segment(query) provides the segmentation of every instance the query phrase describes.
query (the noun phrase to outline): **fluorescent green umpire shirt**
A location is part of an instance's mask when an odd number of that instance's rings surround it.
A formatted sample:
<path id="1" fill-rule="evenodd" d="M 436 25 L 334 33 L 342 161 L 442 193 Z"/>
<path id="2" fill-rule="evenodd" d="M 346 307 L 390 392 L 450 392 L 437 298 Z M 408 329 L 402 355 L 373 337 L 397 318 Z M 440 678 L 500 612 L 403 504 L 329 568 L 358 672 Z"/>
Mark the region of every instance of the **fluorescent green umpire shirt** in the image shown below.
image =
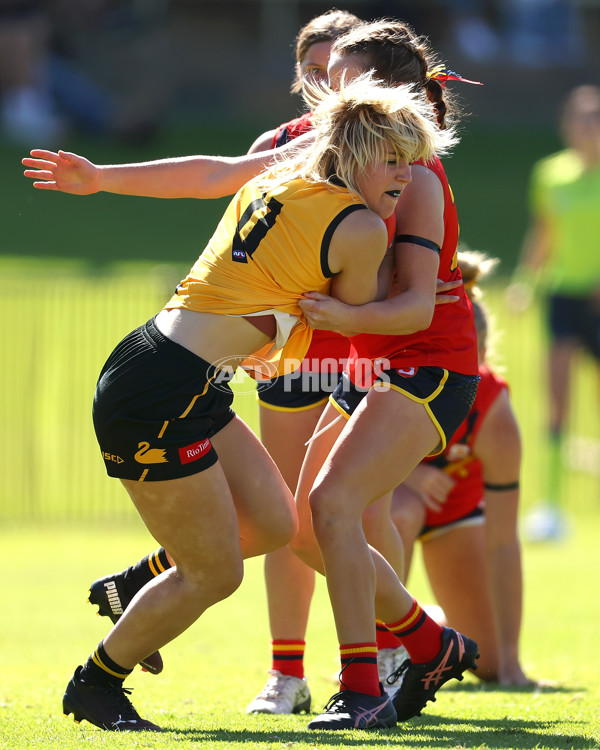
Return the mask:
<path id="1" fill-rule="evenodd" d="M 564 150 L 539 160 L 533 167 L 530 184 L 530 202 L 533 214 L 550 222 L 552 243 L 551 254 L 542 278 L 542 284 L 552 293 L 570 296 L 586 296 L 600 287 L 600 166 L 586 172 L 578 155 L 572 150 Z"/>

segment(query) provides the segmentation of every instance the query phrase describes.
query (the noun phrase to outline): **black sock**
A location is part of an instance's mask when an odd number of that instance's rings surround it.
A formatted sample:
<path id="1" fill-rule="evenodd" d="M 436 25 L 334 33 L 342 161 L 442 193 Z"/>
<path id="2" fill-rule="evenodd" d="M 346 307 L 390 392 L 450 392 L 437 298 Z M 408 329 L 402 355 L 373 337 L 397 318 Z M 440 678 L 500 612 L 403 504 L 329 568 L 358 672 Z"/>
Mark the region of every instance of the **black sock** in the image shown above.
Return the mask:
<path id="1" fill-rule="evenodd" d="M 115 662 L 107 655 L 102 641 L 96 650 L 88 659 L 82 669 L 79 676 L 82 681 L 86 683 L 98 686 L 115 687 L 121 687 L 125 678 L 134 670 L 123 668 Z"/>
<path id="2" fill-rule="evenodd" d="M 167 557 L 165 549 L 161 547 L 135 564 L 124 571 L 123 584 L 124 591 L 129 600 L 147 583 L 166 570 L 172 567 Z"/>

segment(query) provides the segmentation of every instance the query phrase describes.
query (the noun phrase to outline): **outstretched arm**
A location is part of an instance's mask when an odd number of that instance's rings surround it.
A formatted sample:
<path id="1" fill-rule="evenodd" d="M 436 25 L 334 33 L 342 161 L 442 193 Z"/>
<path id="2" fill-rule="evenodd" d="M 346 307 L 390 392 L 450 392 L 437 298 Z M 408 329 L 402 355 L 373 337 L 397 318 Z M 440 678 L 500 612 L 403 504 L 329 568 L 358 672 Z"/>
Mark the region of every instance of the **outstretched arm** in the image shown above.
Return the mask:
<path id="1" fill-rule="evenodd" d="M 201 155 L 119 165 L 97 165 L 82 156 L 64 151 L 55 152 L 39 149 L 31 150 L 31 156 L 21 160 L 26 168 L 24 175 L 34 180 L 34 188 L 57 191 L 78 195 L 88 195 L 101 192 L 160 198 L 216 198 L 235 193 L 243 184 L 258 174 L 271 164 L 275 155 L 285 153 L 286 149 L 301 146 L 312 138 L 308 134 L 281 149 L 234 157 L 228 157 Z"/>

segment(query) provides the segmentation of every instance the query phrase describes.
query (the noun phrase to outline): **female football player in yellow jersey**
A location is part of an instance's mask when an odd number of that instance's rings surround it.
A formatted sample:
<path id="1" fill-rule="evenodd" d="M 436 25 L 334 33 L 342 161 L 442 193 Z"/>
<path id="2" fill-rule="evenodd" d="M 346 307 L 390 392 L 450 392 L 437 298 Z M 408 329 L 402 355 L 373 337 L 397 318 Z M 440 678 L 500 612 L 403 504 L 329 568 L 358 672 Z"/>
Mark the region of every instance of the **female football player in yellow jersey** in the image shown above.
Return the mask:
<path id="1" fill-rule="evenodd" d="M 260 384 L 257 390 L 261 441 L 274 460 L 291 491 L 295 491 L 307 444 L 339 376 L 349 349 L 349 340 L 332 332 L 319 331 L 314 334 L 310 348 L 300 369 L 294 373 Z M 287 545 L 265 555 L 264 569 L 271 641 L 271 663 L 266 684 L 246 708 L 247 713 L 290 713 L 310 710 L 311 695 L 304 671 L 305 636 L 315 583 L 315 572 L 301 561 Z M 313 19 L 300 30 L 296 44 L 296 75 L 292 91 L 301 94 L 304 80 L 327 80 L 327 70 L 332 42 L 360 23 L 359 19 L 346 11 L 333 10 Z M 312 114 L 308 112 L 263 134 L 252 143 L 249 154 L 284 145 L 312 128 Z"/>
<path id="2" fill-rule="evenodd" d="M 321 290 L 352 306 L 375 299 L 378 271 L 387 246 L 387 233 L 383 220 L 394 212 L 397 200 L 411 178 L 410 162 L 444 152 L 453 142 L 453 133 L 438 130 L 427 101 L 407 88 L 392 90 L 365 77 L 324 96 L 314 113 L 315 142 L 242 188 L 230 204 L 205 251 L 160 313 L 125 338 L 112 353 L 100 374 L 94 402 L 94 424 L 108 474 L 120 478 L 150 532 L 177 563 L 141 589 L 111 631 L 68 684 L 62 704 L 65 712 L 109 730 L 156 730 L 156 725 L 140 718 L 123 691 L 123 681 L 139 661 L 185 631 L 208 607 L 230 595 L 242 582 L 243 558 L 264 553 L 290 541 L 297 527 L 291 493 L 261 443 L 230 409 L 233 397 L 226 378 L 243 362 L 264 348 L 279 373 L 301 360 L 311 338 L 298 303 L 306 289 Z"/>
<path id="3" fill-rule="evenodd" d="M 377 73 L 385 76 L 388 81 L 396 84 L 403 80 L 420 80 L 427 49 L 422 40 L 417 44 L 414 36 L 406 26 L 400 23 L 388 24 L 383 22 L 379 24 L 366 25 L 361 36 L 351 42 L 352 47 L 347 46 L 343 48 L 343 53 L 338 55 L 337 66 L 333 68 L 333 74 L 339 78 L 340 68 L 349 67 L 354 58 L 355 64 L 351 71 L 354 76 L 366 68 L 372 67 L 376 69 Z M 429 231 L 422 228 L 418 222 L 424 220 L 430 224 L 436 220 L 437 212 L 435 188 L 437 178 L 432 182 L 425 167 L 413 170 L 416 174 L 417 191 L 415 185 L 411 185 L 411 192 L 415 193 L 407 209 L 400 214 L 402 221 L 399 230 L 404 234 L 414 234 L 418 232 L 429 236 Z M 306 599 L 300 609 L 306 611 L 303 617 L 288 615 L 290 626 L 278 619 L 283 631 L 282 635 L 298 639 L 298 635 L 305 625 L 308 608 Z M 434 98 L 438 111 L 438 119 L 443 123 L 445 107 L 444 98 L 441 94 L 442 89 L 435 79 L 427 78 L 427 93 Z M 148 578 L 168 565 L 163 549 L 143 561 L 146 565 L 136 566 L 150 571 Z M 288 697 L 280 694 L 276 696 L 269 695 L 269 701 L 263 699 L 258 709 L 285 712 L 285 707 L 281 710 L 279 699 Z M 281 599 L 276 591 L 270 598 L 273 612 L 271 620 L 277 619 L 286 599 Z M 299 709 L 306 696 L 301 695 L 294 685 L 295 694 L 290 698 L 290 707 L 287 711 Z M 93 588 L 101 588 L 103 583 L 111 579 L 112 584 L 118 576 L 110 576 L 95 582 Z M 374 37 L 374 45 L 368 49 L 364 47 L 364 35 Z M 401 53 L 394 55 L 394 63 L 390 66 L 387 55 L 398 47 Z M 412 217 L 415 205 L 420 206 L 423 219 Z M 144 173 L 145 178 L 152 179 L 152 165 L 148 165 Z M 141 191 L 135 194 L 146 194 L 146 189 L 142 191 L 136 183 L 132 188 Z M 410 248 L 412 252 L 424 252 L 418 248 Z M 386 647 L 386 652 L 394 652 L 395 648 Z M 298 628 L 298 622 L 303 619 L 304 625 Z M 123 592 L 128 601 L 132 596 Z M 275 554 L 277 558 L 283 550 L 278 550 Z M 291 579 L 287 572 L 282 578 Z M 306 692 L 305 683 L 299 687 Z M 335 427 L 330 433 L 332 437 L 336 431 Z M 279 692 L 281 686 L 279 682 L 276 687 Z M 355 52 L 358 44 L 360 53 Z M 95 602 L 100 604 L 100 600 L 94 598 Z M 254 710 L 253 703 L 248 708 Z M 399 68 L 398 72 L 394 70 L 395 66 Z M 433 199 L 433 208 L 429 207 Z M 293 680 L 297 684 L 302 680 Z M 428 196 L 433 190 L 433 197 Z M 342 425 L 337 425 L 340 432 Z M 398 640 L 394 639 L 395 644 L 398 645 Z M 297 581 L 298 575 L 293 580 Z M 305 566 L 304 571 L 308 573 Z M 430 67 L 434 64 L 430 62 Z M 304 449 L 302 444 L 302 454 Z"/>

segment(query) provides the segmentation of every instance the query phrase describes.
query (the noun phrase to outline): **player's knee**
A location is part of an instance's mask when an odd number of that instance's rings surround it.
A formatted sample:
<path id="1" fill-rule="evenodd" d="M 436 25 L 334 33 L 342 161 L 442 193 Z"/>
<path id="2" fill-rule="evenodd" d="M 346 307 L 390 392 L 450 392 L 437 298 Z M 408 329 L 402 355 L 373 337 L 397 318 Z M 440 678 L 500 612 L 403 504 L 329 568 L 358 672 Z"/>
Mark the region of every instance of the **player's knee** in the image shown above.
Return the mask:
<path id="1" fill-rule="evenodd" d="M 309 495 L 309 503 L 311 510 L 313 528 L 317 539 L 321 540 L 327 537 L 333 532 L 341 529 L 345 522 L 351 522 L 351 513 L 349 508 L 344 508 L 344 499 L 348 497 L 340 488 L 325 481 L 316 483 Z"/>
<path id="2" fill-rule="evenodd" d="M 244 571 L 243 560 L 238 551 L 230 554 L 216 555 L 200 566 L 193 565 L 179 570 L 179 575 L 182 583 L 191 596 L 197 596 L 199 600 L 215 603 L 228 597 L 235 592 L 242 582 Z"/>
<path id="3" fill-rule="evenodd" d="M 401 507 L 394 506 L 392 509 L 391 519 L 398 532 L 403 539 L 411 537 L 414 524 L 414 522 L 410 514 L 405 512 Z"/>
<path id="4" fill-rule="evenodd" d="M 416 539 L 424 525 L 426 516 L 424 507 L 421 501 L 413 501 L 414 494 L 407 490 L 402 494 L 396 493 L 391 510 L 391 519 L 393 523 L 403 540 L 407 541 Z M 405 501 L 399 502 L 400 497 Z"/>
<path id="5" fill-rule="evenodd" d="M 298 518 L 294 504 L 282 504 L 264 515 L 255 527 L 253 532 L 255 539 L 254 544 L 258 549 L 258 555 L 270 552 L 286 545 L 294 538 L 298 530 Z"/>

